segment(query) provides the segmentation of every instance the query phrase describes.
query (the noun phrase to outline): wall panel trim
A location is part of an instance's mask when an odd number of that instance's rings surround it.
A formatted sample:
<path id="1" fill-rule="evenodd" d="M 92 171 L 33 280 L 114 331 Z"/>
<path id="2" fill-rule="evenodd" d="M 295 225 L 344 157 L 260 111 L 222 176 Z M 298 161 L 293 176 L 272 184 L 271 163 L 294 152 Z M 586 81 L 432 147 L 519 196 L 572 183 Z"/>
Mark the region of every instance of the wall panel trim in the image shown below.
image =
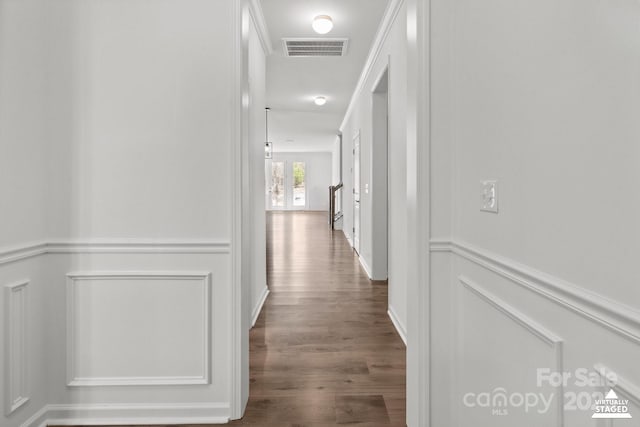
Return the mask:
<path id="1" fill-rule="evenodd" d="M 516 323 L 543 342 L 553 350 L 556 364 L 555 368 L 555 372 L 563 372 L 563 352 L 564 346 L 563 339 L 509 304 L 466 277 L 461 275 L 458 279 L 461 285 L 475 295 Z M 558 407 L 557 420 L 558 427 L 564 426 L 564 387 L 560 384 L 556 398 Z"/>
<path id="2" fill-rule="evenodd" d="M 228 402 L 215 402 L 211 403 L 178 403 L 156 404 L 52 404 L 46 405 L 20 426 L 23 427 L 46 427 L 46 425 L 158 425 L 181 424 L 221 424 L 229 422 L 229 412 L 230 408 Z"/>
<path id="3" fill-rule="evenodd" d="M 230 253 L 230 241 L 215 241 L 190 239 L 172 240 L 126 239 L 104 239 L 102 240 L 73 240 L 27 243 L 19 246 L 0 248 L 0 266 L 5 264 L 36 257 L 49 253 L 60 254 L 79 254 L 102 253 L 127 254 L 153 254 L 157 253 L 176 254 L 183 253 L 187 254 Z"/>
<path id="4" fill-rule="evenodd" d="M 91 386 L 130 386 L 153 385 L 186 385 L 209 384 L 211 380 L 211 352 L 210 325 L 212 316 L 211 309 L 211 272 L 190 272 L 186 271 L 172 272 L 155 271 L 151 272 L 136 271 L 134 272 L 76 272 L 67 274 L 68 279 L 67 288 L 67 381 L 68 387 Z M 77 375 L 76 363 L 74 355 L 76 350 L 75 323 L 75 309 L 74 287 L 84 280 L 111 280 L 188 280 L 201 281 L 203 286 L 202 302 L 204 306 L 205 319 L 203 327 L 203 337 L 202 374 L 197 376 L 151 376 L 139 377 L 135 376 L 121 377 L 81 377 Z"/>
<path id="5" fill-rule="evenodd" d="M 595 364 L 594 367 L 595 372 L 603 378 L 607 378 L 610 373 L 615 372 L 617 379 L 617 383 L 612 387 L 616 392 L 617 394 L 626 398 L 633 402 L 638 406 L 640 406 L 640 389 L 637 385 L 633 384 L 624 378 L 619 375 L 614 371 L 606 366 L 602 364 Z"/>
<path id="6" fill-rule="evenodd" d="M 29 401 L 28 378 L 27 366 L 28 360 L 28 336 L 27 332 L 28 306 L 28 289 L 29 281 L 26 280 L 5 286 L 5 320 L 4 351 L 5 369 L 4 373 L 5 385 L 5 414 L 9 415 L 17 410 Z"/>
<path id="7" fill-rule="evenodd" d="M 488 251 L 457 240 L 430 240 L 430 252 L 449 252 L 459 256 L 497 274 L 554 302 L 569 310 L 610 330 L 635 343 L 640 345 L 640 312 L 623 304 L 598 295 L 576 285 Z"/>

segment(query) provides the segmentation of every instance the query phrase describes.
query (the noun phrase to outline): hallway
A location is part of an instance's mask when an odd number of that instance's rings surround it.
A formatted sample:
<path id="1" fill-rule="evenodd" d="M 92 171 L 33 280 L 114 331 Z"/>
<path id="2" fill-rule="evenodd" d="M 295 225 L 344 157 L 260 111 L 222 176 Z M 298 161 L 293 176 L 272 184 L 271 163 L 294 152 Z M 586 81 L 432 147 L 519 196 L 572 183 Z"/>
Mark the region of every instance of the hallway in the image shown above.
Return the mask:
<path id="1" fill-rule="evenodd" d="M 270 294 L 259 318 L 250 335 L 251 381 L 250 399 L 244 418 L 230 425 L 291 426 L 325 426 L 357 423 L 361 426 L 405 426 L 405 347 L 387 315 L 387 287 L 385 282 L 371 282 L 361 269 L 357 259 L 341 231 L 330 231 L 326 224 L 326 212 L 274 212 L 267 214 L 267 256 Z"/>

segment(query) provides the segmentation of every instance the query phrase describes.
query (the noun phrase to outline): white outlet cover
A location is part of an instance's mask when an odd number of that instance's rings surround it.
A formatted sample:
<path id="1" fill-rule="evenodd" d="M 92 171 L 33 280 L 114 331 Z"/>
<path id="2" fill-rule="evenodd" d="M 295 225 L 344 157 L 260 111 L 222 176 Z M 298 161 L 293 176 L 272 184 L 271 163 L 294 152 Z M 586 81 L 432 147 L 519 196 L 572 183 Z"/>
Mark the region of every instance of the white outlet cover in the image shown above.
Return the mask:
<path id="1" fill-rule="evenodd" d="M 496 180 L 485 180 L 481 182 L 481 205 L 480 210 L 487 212 L 498 213 L 498 184 Z"/>

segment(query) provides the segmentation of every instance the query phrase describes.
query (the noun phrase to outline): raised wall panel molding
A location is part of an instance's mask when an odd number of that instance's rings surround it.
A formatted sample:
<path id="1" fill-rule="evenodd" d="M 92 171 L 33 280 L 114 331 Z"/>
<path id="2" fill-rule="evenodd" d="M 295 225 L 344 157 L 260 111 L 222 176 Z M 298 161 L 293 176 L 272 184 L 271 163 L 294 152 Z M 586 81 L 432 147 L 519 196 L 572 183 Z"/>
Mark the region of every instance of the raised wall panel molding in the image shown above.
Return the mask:
<path id="1" fill-rule="evenodd" d="M 464 276 L 459 276 L 458 279 L 461 285 L 500 312 L 534 336 L 553 350 L 556 365 L 554 372 L 563 372 L 563 339 L 501 299 Z M 563 386 L 559 386 L 556 398 L 558 407 L 557 419 L 558 427 L 564 426 L 564 390 Z"/>
<path id="2" fill-rule="evenodd" d="M 358 97 L 364 88 L 367 81 L 382 50 L 382 48 L 387 38 L 405 0 L 390 0 L 382 19 L 366 61 L 364 67 L 350 101 L 342 122 L 339 127 L 339 131 L 343 132 L 346 124 L 350 117 L 357 102 Z"/>
<path id="3" fill-rule="evenodd" d="M 569 282 L 534 269 L 509 259 L 460 241 L 432 240 L 430 244 L 430 252 L 451 252 L 540 295 L 589 320 L 593 321 L 635 343 L 640 345 L 640 312 L 620 303 L 596 294 Z"/>
<path id="4" fill-rule="evenodd" d="M 4 345 L 5 351 L 5 370 L 4 374 L 5 382 L 5 414 L 9 415 L 29 401 L 27 369 L 28 353 L 27 321 L 28 317 L 28 304 L 27 291 L 28 281 L 23 281 L 5 286 L 5 341 Z"/>
<path id="5" fill-rule="evenodd" d="M 69 273 L 67 287 L 67 385 L 71 387 L 86 386 L 130 386 L 153 385 L 183 385 L 210 384 L 210 358 L 211 352 L 210 325 L 212 316 L 211 311 L 211 272 L 161 272 L 156 271 L 146 272 L 85 272 Z M 76 300 L 76 288 L 81 287 L 88 282 L 105 281 L 109 282 L 128 281 L 150 281 L 154 282 L 171 281 L 194 281 L 201 284 L 199 303 L 203 313 L 202 324 L 193 325 L 202 329 L 201 341 L 197 349 L 181 349 L 185 351 L 201 351 L 202 364 L 197 375 L 137 375 L 83 376 L 78 373 L 78 362 L 76 358 L 78 351 L 78 337 L 76 336 L 77 326 L 81 324 L 78 314 L 79 304 Z M 145 311 L 145 306 L 131 308 L 133 313 L 124 313 L 129 315 Z M 114 316 L 123 314 L 114 312 Z"/>
<path id="6" fill-rule="evenodd" d="M 595 372 L 603 378 L 607 378 L 613 371 L 616 374 L 617 380 L 616 384 L 612 387 L 620 397 L 622 396 L 640 406 L 640 388 L 619 375 L 616 372 L 602 364 L 596 364 L 594 367 Z"/>
<path id="7" fill-rule="evenodd" d="M 155 404 L 54 404 L 46 405 L 21 425 L 21 427 L 45 427 L 49 425 L 134 425 L 223 424 L 229 422 L 229 404 L 225 402 L 215 402 L 211 403 L 177 403 Z"/>
<path id="8" fill-rule="evenodd" d="M 172 254 L 176 253 L 197 254 L 225 254 L 230 253 L 230 242 L 224 241 L 179 240 L 120 239 L 115 240 L 67 241 L 58 241 L 30 243 L 15 247 L 5 248 L 0 248 L 0 266 L 5 264 L 36 257 L 49 253 L 64 254 L 115 253 L 120 254 L 134 254 L 141 253 L 148 254 L 161 253 Z"/>

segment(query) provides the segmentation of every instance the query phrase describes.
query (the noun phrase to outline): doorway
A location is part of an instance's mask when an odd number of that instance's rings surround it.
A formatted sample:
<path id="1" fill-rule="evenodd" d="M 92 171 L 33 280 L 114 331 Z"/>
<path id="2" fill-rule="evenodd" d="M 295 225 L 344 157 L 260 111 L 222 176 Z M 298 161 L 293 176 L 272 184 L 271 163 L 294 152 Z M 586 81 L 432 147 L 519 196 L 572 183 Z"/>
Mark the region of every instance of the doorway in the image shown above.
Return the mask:
<path id="1" fill-rule="evenodd" d="M 388 209 L 389 203 L 388 186 L 388 152 L 389 148 L 388 137 L 388 106 L 389 100 L 388 79 L 389 73 L 387 67 L 372 87 L 372 135 L 371 158 L 371 215 L 372 227 L 371 278 L 375 280 L 386 280 L 388 276 Z"/>
<path id="2" fill-rule="evenodd" d="M 354 137 L 353 142 L 353 199 L 353 248 L 358 254 L 360 251 L 360 224 L 361 220 L 360 213 L 360 169 L 360 132 L 358 131 Z"/>

